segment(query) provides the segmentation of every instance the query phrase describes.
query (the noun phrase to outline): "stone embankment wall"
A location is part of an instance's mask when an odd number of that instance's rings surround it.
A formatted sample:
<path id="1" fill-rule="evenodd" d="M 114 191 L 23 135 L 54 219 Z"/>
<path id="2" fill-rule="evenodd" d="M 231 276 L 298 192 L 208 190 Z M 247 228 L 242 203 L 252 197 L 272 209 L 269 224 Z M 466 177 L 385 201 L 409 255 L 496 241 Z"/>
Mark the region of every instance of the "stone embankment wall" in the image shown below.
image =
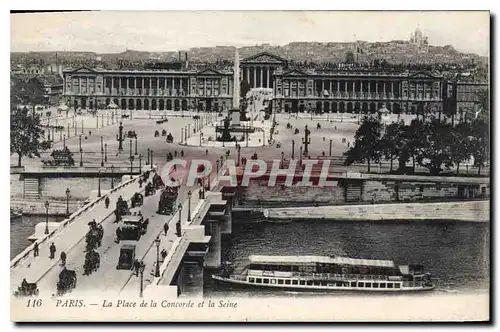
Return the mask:
<path id="1" fill-rule="evenodd" d="M 489 205 L 490 201 L 473 201 L 469 202 L 418 203 L 403 203 L 364 205 L 325 206 L 313 207 L 287 208 L 271 208 L 266 210 L 269 219 L 316 219 L 366 221 L 414 220 L 433 220 L 456 221 L 479 222 L 489 222 L 490 218 Z"/>

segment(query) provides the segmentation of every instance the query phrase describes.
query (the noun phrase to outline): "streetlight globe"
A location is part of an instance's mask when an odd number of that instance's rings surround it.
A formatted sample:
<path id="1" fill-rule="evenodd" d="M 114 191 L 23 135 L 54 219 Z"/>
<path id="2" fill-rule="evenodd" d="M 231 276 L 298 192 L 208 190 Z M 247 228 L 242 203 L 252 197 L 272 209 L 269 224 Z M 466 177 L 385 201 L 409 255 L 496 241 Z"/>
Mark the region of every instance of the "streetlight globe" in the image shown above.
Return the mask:
<path id="1" fill-rule="evenodd" d="M 160 246 L 161 242 L 161 241 L 158 236 L 155 240 L 155 244 L 158 248 Z"/>
<path id="2" fill-rule="evenodd" d="M 49 203 L 48 199 L 45 203 L 45 207 L 48 208 L 49 207 Z"/>
<path id="3" fill-rule="evenodd" d="M 70 196 L 71 191 L 70 190 L 68 187 L 66 190 L 66 196 Z"/>
<path id="4" fill-rule="evenodd" d="M 180 202 L 178 206 L 179 211 L 182 211 L 182 205 Z"/>
<path id="5" fill-rule="evenodd" d="M 188 197 L 191 197 L 192 195 L 192 193 L 190 189 L 187 194 L 188 194 Z"/>

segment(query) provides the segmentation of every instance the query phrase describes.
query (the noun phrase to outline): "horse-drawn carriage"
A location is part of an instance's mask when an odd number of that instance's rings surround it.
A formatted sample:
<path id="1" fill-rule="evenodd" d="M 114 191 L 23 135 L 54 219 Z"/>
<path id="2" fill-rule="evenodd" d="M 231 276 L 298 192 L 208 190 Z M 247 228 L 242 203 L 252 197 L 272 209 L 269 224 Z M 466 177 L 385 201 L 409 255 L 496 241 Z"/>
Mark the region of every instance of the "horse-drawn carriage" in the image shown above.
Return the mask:
<path id="1" fill-rule="evenodd" d="M 115 214 L 116 218 L 116 222 L 120 221 L 122 216 L 125 215 L 129 214 L 130 212 L 128 205 L 128 203 L 120 197 L 117 201 L 116 204 Z"/>
<path id="2" fill-rule="evenodd" d="M 59 276 L 59 280 L 56 285 L 57 295 L 60 296 L 72 291 L 76 286 L 77 281 L 76 272 L 73 270 L 68 270 L 65 266 L 61 272 L 60 272 Z"/>
<path id="3" fill-rule="evenodd" d="M 135 260 L 135 251 L 136 247 L 135 244 L 123 244 L 121 248 L 120 249 L 120 253 L 117 266 L 116 265 L 116 269 L 124 269 L 129 270 L 132 268 L 134 260 Z"/>
<path id="4" fill-rule="evenodd" d="M 166 142 L 169 143 L 173 143 L 174 139 L 172 134 L 170 133 L 169 133 L 166 138 Z"/>
<path id="5" fill-rule="evenodd" d="M 148 182 L 145 187 L 145 196 L 150 196 L 155 194 L 156 190 L 151 182 Z"/>
<path id="6" fill-rule="evenodd" d="M 101 244 L 103 236 L 103 229 L 101 225 L 97 226 L 96 222 L 94 221 L 93 221 L 89 223 L 89 230 L 86 235 L 86 251 L 90 251 L 95 249 L 101 246 Z"/>
<path id="7" fill-rule="evenodd" d="M 156 190 L 163 188 L 165 186 L 162 179 L 161 180 L 161 176 L 156 173 L 153 177 L 152 182 L 153 186 L 155 189 Z"/>
<path id="8" fill-rule="evenodd" d="M 180 186 L 177 184 L 173 186 L 168 186 L 162 191 L 158 205 L 158 209 L 157 214 L 167 215 L 172 213 L 175 211 L 179 188 Z"/>
<path id="9" fill-rule="evenodd" d="M 136 132 L 131 130 L 132 131 L 128 131 L 127 133 L 127 137 L 130 138 L 137 138 L 137 134 Z"/>
<path id="10" fill-rule="evenodd" d="M 135 192 L 131 199 L 131 208 L 136 208 L 134 207 L 142 206 L 143 204 L 143 195 L 139 193 Z"/>
<path id="11" fill-rule="evenodd" d="M 38 288 L 36 283 L 29 283 L 24 280 L 23 281 L 23 282 L 14 293 L 15 296 L 18 297 L 34 296 L 38 296 L 39 292 Z"/>
<path id="12" fill-rule="evenodd" d="M 85 256 L 85 261 L 83 267 L 84 271 L 84 275 L 89 275 L 100 267 L 100 257 L 99 253 L 94 250 L 90 250 L 89 252 L 88 250 Z"/>
<path id="13" fill-rule="evenodd" d="M 65 149 L 59 150 L 53 150 L 53 152 L 49 155 L 54 159 L 52 160 L 43 160 L 42 163 L 46 166 L 74 166 L 74 162 L 73 155 L 70 150 L 66 147 Z"/>

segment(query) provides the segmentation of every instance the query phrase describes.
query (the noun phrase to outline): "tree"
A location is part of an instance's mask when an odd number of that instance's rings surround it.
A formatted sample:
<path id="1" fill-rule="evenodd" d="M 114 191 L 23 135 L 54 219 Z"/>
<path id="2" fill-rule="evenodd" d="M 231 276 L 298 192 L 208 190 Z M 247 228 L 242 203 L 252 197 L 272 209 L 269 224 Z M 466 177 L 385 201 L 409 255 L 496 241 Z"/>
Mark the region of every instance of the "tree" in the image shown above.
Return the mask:
<path id="1" fill-rule="evenodd" d="M 489 158 L 490 140 L 489 119 L 484 117 L 478 117 L 471 122 L 471 132 L 473 137 L 473 141 L 471 149 L 473 152 L 474 162 L 474 166 L 478 167 L 478 175 L 480 175 L 481 168 L 485 165 Z"/>
<path id="2" fill-rule="evenodd" d="M 30 158 L 36 157 L 40 157 L 40 151 L 49 148 L 50 143 L 44 140 L 43 136 L 44 132 L 40 123 L 40 119 L 38 115 L 29 116 L 27 107 L 20 110 L 15 109 L 11 110 L 10 144 L 10 148 L 11 154 L 18 154 L 18 167 L 21 167 L 21 161 L 22 157 L 26 156 Z"/>
<path id="3" fill-rule="evenodd" d="M 240 84 L 240 97 L 242 98 L 246 98 L 247 94 L 251 89 L 250 85 L 249 84 L 246 80 L 242 80 Z"/>
<path id="4" fill-rule="evenodd" d="M 450 124 L 442 123 L 435 119 L 434 119 L 429 122 L 422 123 L 423 129 L 423 134 L 421 138 L 423 144 L 419 154 L 417 157 L 417 162 L 422 166 L 428 168 L 431 175 L 438 175 L 442 170 L 441 166 L 444 164 L 447 168 L 453 164 L 451 156 L 451 147 L 453 144 L 453 136 L 451 135 L 452 127 Z"/>
<path id="5" fill-rule="evenodd" d="M 399 157 L 401 148 L 400 144 L 403 143 L 404 126 L 402 123 L 394 122 L 387 126 L 384 134 L 380 142 L 380 146 L 381 152 L 385 159 L 390 161 L 390 170 L 392 173 L 393 167 L 393 161 Z"/>
<path id="6" fill-rule="evenodd" d="M 32 78 L 26 82 L 21 80 L 17 80 L 11 88 L 11 100 L 17 100 L 27 105 L 32 106 L 32 113 L 34 116 L 36 105 L 37 105 L 46 103 L 46 99 L 44 96 L 44 86 L 42 82 L 37 78 Z"/>
<path id="7" fill-rule="evenodd" d="M 452 138 L 452 143 L 450 147 L 450 156 L 451 160 L 456 166 L 456 173 L 459 174 L 460 163 L 469 159 L 474 150 L 474 146 L 475 142 L 474 137 L 472 137 L 471 126 L 464 122 L 462 122 L 453 127 L 451 134 Z"/>
<path id="8" fill-rule="evenodd" d="M 345 158 L 344 165 L 350 165 L 355 162 L 367 162 L 368 166 L 368 171 L 370 173 L 371 161 L 379 161 L 381 155 L 380 150 L 380 143 L 382 127 L 381 123 L 375 117 L 365 117 L 362 123 L 356 132 L 354 146 L 344 153 Z"/>
<path id="9" fill-rule="evenodd" d="M 346 53 L 345 62 L 348 64 L 353 64 L 355 61 L 354 53 L 351 51 L 350 51 Z"/>

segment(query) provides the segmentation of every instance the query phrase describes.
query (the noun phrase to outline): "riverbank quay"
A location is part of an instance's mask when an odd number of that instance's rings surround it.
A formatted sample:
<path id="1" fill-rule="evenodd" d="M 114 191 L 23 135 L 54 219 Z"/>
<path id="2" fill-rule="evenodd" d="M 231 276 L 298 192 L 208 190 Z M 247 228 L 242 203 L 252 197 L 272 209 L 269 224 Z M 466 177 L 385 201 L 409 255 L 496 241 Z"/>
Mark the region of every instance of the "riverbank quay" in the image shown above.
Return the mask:
<path id="1" fill-rule="evenodd" d="M 319 219 L 332 220 L 373 221 L 391 221 L 402 220 L 421 221 L 430 220 L 480 222 L 490 222 L 490 200 L 477 201 L 426 203 L 401 203 L 362 205 L 341 205 L 329 206 L 307 207 L 272 208 L 264 210 L 264 213 L 269 220 Z"/>

